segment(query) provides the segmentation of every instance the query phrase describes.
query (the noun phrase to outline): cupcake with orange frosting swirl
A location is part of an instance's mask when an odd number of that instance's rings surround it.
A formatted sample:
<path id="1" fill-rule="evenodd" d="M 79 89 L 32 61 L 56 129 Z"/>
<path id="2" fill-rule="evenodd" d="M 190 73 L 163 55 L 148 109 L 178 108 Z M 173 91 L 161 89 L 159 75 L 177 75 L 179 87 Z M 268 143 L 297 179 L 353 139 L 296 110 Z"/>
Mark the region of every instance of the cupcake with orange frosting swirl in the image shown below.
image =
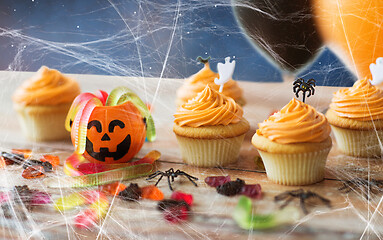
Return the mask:
<path id="1" fill-rule="evenodd" d="M 335 93 L 326 115 L 333 131 L 338 146 L 342 152 L 349 155 L 359 157 L 366 157 L 381 156 L 381 147 L 380 143 L 383 139 L 383 91 L 378 87 L 371 85 L 370 81 L 367 78 L 356 81 L 352 87 L 340 90 Z"/>
<path id="2" fill-rule="evenodd" d="M 185 162 L 192 165 L 203 167 L 223 166 L 237 161 L 239 154 L 240 148 L 246 133 L 250 128 L 249 124 L 243 117 L 243 109 L 233 99 L 222 94 L 214 90 L 207 84 L 202 92 L 198 93 L 196 97 L 181 106 L 174 115 L 175 118 L 173 130 L 176 135 L 181 151 L 182 156 Z"/>
<path id="3" fill-rule="evenodd" d="M 59 140 L 69 138 L 69 134 L 65 129 L 64 123 L 68 111 L 74 98 L 81 92 L 77 82 L 61 74 L 59 71 L 42 66 L 38 71 L 36 75 L 25 82 L 16 90 L 13 96 L 14 107 L 18 113 L 20 124 L 25 135 L 30 139 L 36 141 L 42 141 Z"/>
<path id="4" fill-rule="evenodd" d="M 332 143 L 330 135 L 331 129 L 326 117 L 321 113 L 317 112 L 313 107 L 298 100 L 293 99 L 278 112 L 275 113 L 262 123 L 259 123 L 259 128 L 252 138 L 252 143 L 258 150 L 263 160 L 266 170 L 268 178 L 277 183 L 285 185 L 306 185 L 316 183 L 324 179 L 324 170 L 327 156 L 332 146 Z"/>
<path id="5" fill-rule="evenodd" d="M 197 73 L 186 79 L 183 85 L 176 91 L 177 98 L 176 102 L 177 106 L 180 106 L 193 98 L 204 89 L 207 84 L 214 90 L 218 91 L 220 86 L 215 84 L 214 81 L 216 78 L 219 79 L 219 74 L 211 70 L 208 60 L 201 59 L 200 62 L 204 63 L 204 67 Z M 226 82 L 222 93 L 226 96 L 234 99 L 239 105 L 243 106 L 245 105 L 245 101 L 243 97 L 243 90 L 239 87 L 237 82 L 232 79 Z"/>

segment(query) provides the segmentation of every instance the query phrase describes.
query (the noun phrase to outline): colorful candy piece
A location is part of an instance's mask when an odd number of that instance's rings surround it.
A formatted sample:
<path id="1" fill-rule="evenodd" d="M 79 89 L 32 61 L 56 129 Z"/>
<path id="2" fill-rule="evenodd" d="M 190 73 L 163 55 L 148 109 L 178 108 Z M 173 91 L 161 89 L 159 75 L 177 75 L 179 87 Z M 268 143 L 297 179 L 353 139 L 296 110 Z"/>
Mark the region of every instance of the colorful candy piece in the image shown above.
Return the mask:
<path id="1" fill-rule="evenodd" d="M 45 176 L 44 171 L 45 173 L 44 168 L 43 166 L 39 166 L 35 165 L 36 166 L 32 166 L 28 167 L 23 171 L 22 176 L 23 178 L 28 179 L 40 178 Z"/>
<path id="2" fill-rule="evenodd" d="M 58 166 L 60 164 L 60 160 L 58 156 L 52 155 L 43 155 L 40 159 L 40 161 L 44 162 L 48 162 L 54 167 Z"/>
<path id="3" fill-rule="evenodd" d="M 75 226 L 79 228 L 89 228 L 104 217 L 108 211 L 109 207 L 109 201 L 105 195 L 103 193 L 99 192 L 99 194 L 97 198 L 92 202 L 88 209 L 87 209 L 75 218 Z"/>
<path id="4" fill-rule="evenodd" d="M 5 167 L 7 165 L 5 160 L 1 155 L 0 157 L 0 169 Z"/>
<path id="5" fill-rule="evenodd" d="M 193 196 L 191 194 L 187 194 L 180 191 L 176 191 L 172 193 L 171 198 L 171 199 L 179 201 L 184 201 L 190 206 L 192 206 L 193 202 Z"/>
<path id="6" fill-rule="evenodd" d="M 72 143 L 74 143 L 75 148 L 75 152 L 78 154 L 83 154 L 85 150 L 86 141 L 87 127 L 88 121 L 92 113 L 92 112 L 96 106 L 102 106 L 102 105 L 101 101 L 97 98 L 93 98 L 81 104 L 80 108 L 77 113 L 72 126 L 71 135 L 72 139 Z"/>
<path id="7" fill-rule="evenodd" d="M 33 191 L 32 194 L 31 198 L 30 203 L 32 206 L 43 205 L 48 204 L 52 202 L 52 200 L 49 194 L 45 192 L 37 191 Z"/>
<path id="8" fill-rule="evenodd" d="M 212 176 L 205 178 L 205 182 L 208 186 L 213 187 L 217 187 L 231 181 L 229 174 L 228 176 Z"/>
<path id="9" fill-rule="evenodd" d="M 134 183 L 131 183 L 130 185 L 118 194 L 119 197 L 126 201 L 137 201 L 140 197 L 142 192 L 138 185 Z"/>
<path id="10" fill-rule="evenodd" d="M 32 155 L 32 150 L 28 149 L 12 149 L 12 153 L 19 154 L 24 156 L 24 158 L 30 158 Z"/>
<path id="11" fill-rule="evenodd" d="M 257 199 L 261 199 L 262 197 L 261 184 L 247 185 L 248 184 L 244 185 L 239 193 L 239 194 L 244 195 L 251 198 Z"/>
<path id="12" fill-rule="evenodd" d="M 241 196 L 237 205 L 233 213 L 233 218 L 238 225 L 242 228 L 248 230 L 259 230 L 272 228 L 283 224 L 292 223 L 299 219 L 299 209 L 292 207 L 291 208 L 287 207 L 282 210 L 279 210 L 273 213 L 265 215 L 252 214 L 252 203 L 250 198 L 243 196 Z"/>
<path id="13" fill-rule="evenodd" d="M 106 103 L 107 97 L 108 99 L 108 93 L 102 90 L 97 90 L 94 95 L 102 102 L 102 105 L 105 105 Z"/>
<path id="14" fill-rule="evenodd" d="M 76 192 L 58 199 L 54 204 L 55 209 L 59 211 L 64 211 L 75 208 L 76 207 L 84 204 L 88 201 L 87 200 L 81 192 Z"/>
<path id="15" fill-rule="evenodd" d="M 120 182 L 116 182 L 108 184 L 107 184 L 100 187 L 100 191 L 101 191 L 106 194 L 109 194 L 115 196 L 119 194 L 122 191 L 127 188 L 126 185 L 125 185 Z"/>
<path id="16" fill-rule="evenodd" d="M 163 200 L 158 203 L 158 210 L 162 211 L 164 215 L 165 220 L 166 220 L 171 223 L 176 223 L 187 220 L 190 214 L 190 207 L 184 200 L 180 201 L 172 199 L 165 199 L 167 200 Z"/>
<path id="17" fill-rule="evenodd" d="M 144 199 L 148 199 L 156 201 L 159 201 L 164 199 L 164 195 L 162 191 L 160 189 L 153 185 L 149 185 L 141 188 L 141 197 Z"/>

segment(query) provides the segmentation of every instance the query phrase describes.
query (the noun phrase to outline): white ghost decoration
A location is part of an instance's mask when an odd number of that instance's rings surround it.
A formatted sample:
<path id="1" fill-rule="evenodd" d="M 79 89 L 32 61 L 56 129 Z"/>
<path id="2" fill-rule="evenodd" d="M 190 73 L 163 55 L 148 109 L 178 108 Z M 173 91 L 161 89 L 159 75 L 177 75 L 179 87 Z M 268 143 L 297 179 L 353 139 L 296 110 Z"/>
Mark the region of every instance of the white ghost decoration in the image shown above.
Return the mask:
<path id="1" fill-rule="evenodd" d="M 218 63 L 217 66 L 218 71 L 219 75 L 220 78 L 218 80 L 217 78 L 214 80 L 215 84 L 220 85 L 219 92 L 222 92 L 224 84 L 231 79 L 232 76 L 235 68 L 235 61 L 234 59 L 231 63 L 230 61 L 230 57 L 226 57 L 225 59 L 225 63 Z"/>
<path id="2" fill-rule="evenodd" d="M 383 81 L 383 57 L 378 57 L 376 61 L 376 65 L 375 63 L 371 63 L 370 66 L 370 70 L 372 75 L 372 79 L 371 84 L 373 85 L 377 85 L 382 83 Z"/>

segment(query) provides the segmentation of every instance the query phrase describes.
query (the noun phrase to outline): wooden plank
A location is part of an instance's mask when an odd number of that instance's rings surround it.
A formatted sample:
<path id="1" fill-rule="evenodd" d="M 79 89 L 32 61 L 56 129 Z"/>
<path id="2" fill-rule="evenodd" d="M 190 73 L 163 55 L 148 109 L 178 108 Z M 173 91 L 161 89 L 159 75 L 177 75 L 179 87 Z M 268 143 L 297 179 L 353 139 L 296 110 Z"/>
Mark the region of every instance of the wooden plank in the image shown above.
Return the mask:
<path id="1" fill-rule="evenodd" d="M 274 202 L 274 196 L 285 191 L 299 188 L 283 186 L 270 182 L 254 160 L 259 155 L 250 142 L 259 122 L 263 121 L 271 112 L 282 107 L 293 97 L 290 83 L 257 83 L 239 82 L 244 91 L 247 104 L 244 108 L 246 118 L 251 123 L 251 129 L 246 136 L 238 162 L 223 168 L 198 168 L 187 165 L 182 162 L 176 139 L 172 131 L 173 119 L 172 115 L 175 111 L 175 90 L 182 84 L 182 80 L 172 79 L 149 79 L 86 75 L 70 75 L 81 83 L 83 91 L 91 91 L 102 89 L 109 91 L 117 85 L 126 85 L 131 87 L 142 96 L 146 96 L 150 103 L 157 95 L 153 105 L 158 134 L 156 142 L 145 144 L 139 155 L 140 156 L 153 149 L 159 150 L 163 154 L 157 165 L 158 169 L 164 171 L 171 167 L 185 171 L 200 178 L 197 189 L 189 181 L 181 177 L 177 178 L 173 184 L 176 189 L 192 193 L 195 200 L 192 219 L 185 224 L 173 225 L 164 222 L 160 213 L 155 208 L 157 203 L 145 200 L 138 202 L 125 202 L 118 199 L 114 199 L 107 218 L 91 231 L 74 229 L 70 223 L 80 209 L 61 214 L 56 212 L 50 207 L 37 208 L 32 211 L 29 222 L 5 219 L 0 212 L 0 235 L 4 238 L 42 237 L 59 239 L 66 238 L 93 239 L 97 237 L 116 239 L 234 239 L 275 239 L 281 237 L 285 239 L 311 239 L 315 237 L 319 239 L 353 239 L 361 237 L 380 238 L 383 231 L 380 196 L 375 197 L 368 202 L 363 198 L 358 188 L 348 194 L 341 194 L 338 189 L 343 184 L 337 179 L 349 179 L 355 176 L 366 177 L 369 172 L 371 177 L 381 178 L 381 159 L 358 159 L 345 156 L 339 152 L 335 143 L 328 159 L 326 167 L 326 181 L 301 188 L 316 192 L 332 201 L 332 210 L 322 206 L 313 208 L 311 213 L 292 225 L 266 231 L 246 231 L 239 228 L 230 217 L 239 197 L 225 197 L 217 194 L 214 188 L 208 187 L 203 181 L 205 177 L 213 175 L 229 175 L 234 179 L 238 177 L 250 184 L 261 183 L 264 194 L 264 199 L 253 201 L 256 213 L 269 213 L 277 209 L 281 205 Z M 58 154 L 63 162 L 73 149 L 70 141 L 47 143 L 32 143 L 24 138 L 15 119 L 15 114 L 12 109 L 11 94 L 22 81 L 34 73 L 16 72 L 0 72 L 0 83 L 7 85 L 7 91 L 2 92 L 0 106 L 4 113 L 0 117 L 0 131 L 3 137 L 0 141 L 0 150 L 8 150 L 15 148 L 30 148 L 37 152 Z M 26 180 L 22 178 L 20 167 L 14 166 L 0 171 L 0 186 L 7 187 L 23 184 L 50 192 L 54 199 L 74 191 L 76 189 L 45 189 L 40 180 Z M 340 88 L 328 87 L 317 87 L 315 96 L 307 100 L 321 112 L 326 109 L 331 99 L 332 93 Z M 158 185 L 168 198 L 171 193 L 167 186 L 167 181 L 164 180 Z M 143 178 L 132 181 L 144 185 L 149 184 Z M 369 220 L 372 216 L 372 227 L 365 232 Z M 49 175 L 62 174 L 61 166 L 57 172 Z M 291 205 L 299 206 L 298 200 Z"/>

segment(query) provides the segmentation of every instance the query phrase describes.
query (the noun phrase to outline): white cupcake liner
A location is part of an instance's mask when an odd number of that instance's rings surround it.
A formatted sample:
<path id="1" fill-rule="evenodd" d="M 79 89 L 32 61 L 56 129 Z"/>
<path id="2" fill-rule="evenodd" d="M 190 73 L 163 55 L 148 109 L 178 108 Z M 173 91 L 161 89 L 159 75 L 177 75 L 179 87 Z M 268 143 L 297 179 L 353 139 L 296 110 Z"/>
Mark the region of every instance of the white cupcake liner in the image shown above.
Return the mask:
<path id="1" fill-rule="evenodd" d="M 65 128 L 65 119 L 70 106 L 60 105 L 62 106 L 54 106 L 50 107 L 46 106 L 41 107 L 37 106 L 27 106 L 23 107 L 17 106 L 16 109 L 18 113 L 18 119 L 24 134 L 28 139 L 35 141 L 49 141 L 66 139 L 70 139 L 70 134 Z"/>
<path id="2" fill-rule="evenodd" d="M 235 137 L 231 138 L 217 139 L 201 139 L 191 138 L 180 136 L 176 134 L 177 138 L 180 148 L 182 157 L 185 163 L 196 166 L 201 167 L 207 167 L 224 166 L 237 161 L 240 152 L 240 148 L 244 139 L 245 134 Z"/>
<path id="3" fill-rule="evenodd" d="M 324 176 L 324 172 L 327 156 L 331 148 L 326 149 L 314 152 L 310 152 L 291 154 L 287 154 L 271 153 L 258 150 L 261 156 L 266 170 L 267 176 L 269 179 L 276 183 L 284 185 L 307 185 L 315 183 L 323 180 Z"/>
<path id="4" fill-rule="evenodd" d="M 331 125 L 332 130 L 336 139 L 337 144 L 339 149 L 345 154 L 357 157 L 378 157 L 382 155 L 382 147 L 383 135 L 383 131 L 379 130 L 357 130 L 345 129 L 337 127 Z"/>

